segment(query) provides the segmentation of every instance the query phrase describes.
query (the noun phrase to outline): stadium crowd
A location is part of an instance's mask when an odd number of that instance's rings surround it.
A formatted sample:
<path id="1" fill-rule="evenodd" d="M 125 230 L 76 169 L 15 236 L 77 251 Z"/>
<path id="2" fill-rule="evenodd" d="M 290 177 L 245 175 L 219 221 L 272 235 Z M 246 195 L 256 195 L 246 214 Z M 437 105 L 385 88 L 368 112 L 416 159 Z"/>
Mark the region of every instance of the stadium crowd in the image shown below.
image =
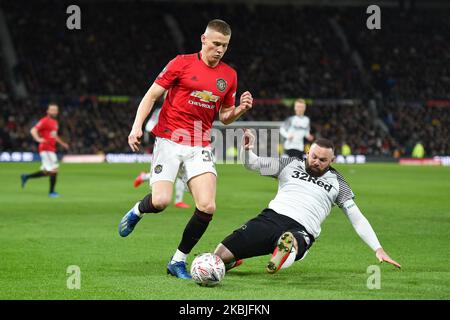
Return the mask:
<path id="1" fill-rule="evenodd" d="M 420 9 L 402 10 L 390 8 L 383 8 L 381 30 L 368 30 L 362 27 L 366 19 L 360 15 L 366 14 L 360 10 L 354 8 L 344 10 L 337 16 L 339 23 L 345 31 L 352 46 L 360 53 L 365 64 L 365 68 L 370 76 L 374 89 L 382 93 L 385 97 L 421 100 L 430 99 L 450 99 L 450 45 L 448 41 L 450 33 L 449 9 Z"/>
<path id="2" fill-rule="evenodd" d="M 410 156 L 414 144 L 420 141 L 424 144 L 428 156 L 450 154 L 450 108 L 429 107 L 418 105 L 397 105 L 393 104 L 386 108 L 378 122 L 374 120 L 373 115 L 365 104 L 348 106 L 336 104 L 331 106 L 309 106 L 305 114 L 310 117 L 312 125 L 311 132 L 317 137 L 329 137 L 336 144 L 338 153 L 342 144 L 347 143 L 355 154 L 390 156 Z M 121 103 L 99 103 L 88 99 L 82 102 L 76 101 L 62 101 L 60 119 L 60 135 L 71 143 L 71 153 L 90 154 L 114 152 L 129 152 L 126 138 L 129 132 L 129 127 L 133 120 L 138 100 Z M 0 119 L 0 149 L 4 151 L 37 151 L 37 145 L 30 136 L 29 130 L 45 112 L 46 101 L 25 100 L 19 103 L 3 102 L 3 115 Z M 257 106 L 243 120 L 262 120 L 281 121 L 292 114 L 293 109 L 285 106 Z"/>
<path id="3" fill-rule="evenodd" d="M 310 116 L 314 135 L 332 138 L 338 147 L 346 142 L 356 154 L 408 156 L 414 144 L 421 140 L 425 146 L 427 155 L 450 154 L 450 108 L 426 108 L 426 99 L 450 99 L 450 48 L 447 41 L 450 30 L 447 9 L 424 13 L 414 11 L 406 13 L 399 9 L 383 10 L 382 30 L 367 31 L 365 10 L 354 8 L 326 8 L 285 5 L 276 6 L 277 14 L 273 15 L 274 5 L 264 5 L 185 3 L 170 4 L 163 2 L 108 2 L 108 7 L 101 2 L 81 2 L 82 29 L 77 31 L 65 28 L 66 8 L 63 2 L 26 2 L 28 10 L 24 10 L 24 1 L 1 2 L 7 21 L 19 60 L 17 68 L 25 82 L 30 98 L 16 101 L 8 92 L 3 70 L 0 63 L 0 100 L 2 111 L 0 119 L 0 150 L 36 151 L 37 147 L 29 135 L 29 129 L 44 113 L 46 103 L 55 96 L 61 107 L 60 134 L 72 143 L 70 153 L 129 152 L 126 139 L 140 98 L 167 62 L 178 53 L 191 53 L 200 50 L 200 37 L 206 22 L 214 15 L 228 21 L 233 29 L 232 42 L 224 60 L 238 70 L 238 93 L 248 89 L 258 99 L 294 98 L 298 96 L 319 99 L 356 99 L 367 101 L 375 95 L 383 97 L 374 113 L 367 103 L 349 106 L 337 102 L 327 107 L 308 107 L 306 115 Z M 292 114 L 292 109 L 280 104 L 257 105 L 240 120 L 281 121 Z M 361 55 L 364 70 L 360 70 L 342 44 L 332 23 L 333 18 L 342 27 L 350 46 Z M 79 97 L 90 95 L 123 95 L 133 97 L 130 101 L 121 103 L 100 103 Z"/>
<path id="4" fill-rule="evenodd" d="M 65 100 L 58 102 L 60 106 L 59 125 L 59 135 L 66 141 L 70 141 L 70 153 L 77 154 L 92 154 L 114 152 L 130 152 L 126 141 L 129 131 L 129 125 L 134 118 L 136 103 L 98 103 L 87 98 L 84 102 Z M 41 117 L 45 116 L 46 105 L 49 100 L 25 100 L 14 103 L 8 102 L 2 106 L 3 115 L 0 119 L 0 149 L 4 151 L 26 151 L 37 152 L 37 145 L 32 138 L 29 132 L 32 126 L 36 124 Z"/>
<path id="5" fill-rule="evenodd" d="M 200 51 L 199 37 L 212 12 L 223 17 L 223 6 L 210 4 L 186 4 L 168 5 L 164 3 L 137 2 L 132 5 L 122 2 L 112 2 L 105 6 L 100 2 L 85 3 L 81 5 L 83 23 L 81 31 L 73 31 L 61 26 L 60 12 L 65 12 L 64 4 L 51 2 L 43 6 L 39 1 L 27 4 L 33 10 L 22 10 L 21 1 L 5 3 L 5 9 L 10 25 L 15 25 L 11 30 L 28 89 L 35 94 L 56 94 L 75 95 L 94 94 L 141 95 L 167 62 L 178 53 L 190 53 Z M 260 6 L 250 7 L 240 4 L 227 7 L 226 15 L 234 31 L 231 46 L 224 59 L 238 70 L 240 90 L 248 90 L 258 97 L 279 97 L 292 96 L 302 92 L 312 97 L 331 98 L 348 98 L 365 91 L 361 89 L 358 70 L 340 49 L 340 42 L 329 24 L 327 13 L 315 8 L 306 9 L 290 6 L 278 7 L 278 15 L 273 15 L 272 6 Z M 172 30 L 166 25 L 165 17 L 169 15 L 179 21 L 182 43 L 178 45 L 172 38 Z"/>
<path id="6" fill-rule="evenodd" d="M 396 145 L 401 154 L 406 154 L 410 155 L 415 144 L 420 142 L 424 145 L 427 156 L 450 155 L 450 107 L 432 107 L 421 105 L 412 105 L 392 103 L 382 111 L 382 118 L 389 130 L 389 135 L 395 138 Z"/>

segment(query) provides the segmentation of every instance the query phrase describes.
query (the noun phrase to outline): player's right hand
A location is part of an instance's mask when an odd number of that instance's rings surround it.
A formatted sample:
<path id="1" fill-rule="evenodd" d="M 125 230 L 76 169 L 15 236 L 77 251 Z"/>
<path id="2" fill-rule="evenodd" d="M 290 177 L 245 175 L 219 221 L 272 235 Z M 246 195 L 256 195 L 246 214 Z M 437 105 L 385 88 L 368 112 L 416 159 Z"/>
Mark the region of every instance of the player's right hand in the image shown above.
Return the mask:
<path id="1" fill-rule="evenodd" d="M 129 135 L 128 138 L 128 143 L 133 152 L 138 152 L 140 147 L 141 142 L 141 138 L 143 134 L 141 129 L 137 129 L 139 130 L 132 130 Z"/>
<path id="2" fill-rule="evenodd" d="M 255 137 L 251 131 L 252 130 L 244 129 L 244 134 L 242 140 L 242 144 L 244 148 L 244 150 L 251 150 L 255 147 L 254 146 Z"/>

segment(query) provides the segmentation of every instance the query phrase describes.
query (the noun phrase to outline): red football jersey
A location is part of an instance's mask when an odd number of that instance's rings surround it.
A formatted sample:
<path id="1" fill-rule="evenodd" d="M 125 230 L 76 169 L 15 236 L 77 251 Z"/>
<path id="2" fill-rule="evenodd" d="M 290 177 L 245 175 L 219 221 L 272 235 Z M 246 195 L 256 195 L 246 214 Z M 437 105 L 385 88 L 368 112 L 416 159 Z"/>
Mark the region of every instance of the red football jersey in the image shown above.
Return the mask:
<path id="1" fill-rule="evenodd" d="M 202 61 L 200 53 L 184 55 L 179 55 L 168 63 L 154 82 L 168 90 L 167 94 L 162 107 L 158 123 L 152 131 L 155 136 L 166 138 L 178 143 L 196 146 L 207 146 L 210 142 L 212 124 L 222 105 L 234 106 L 237 83 L 237 74 L 235 70 L 223 62 L 214 67 L 210 67 Z"/>
<path id="2" fill-rule="evenodd" d="M 44 142 L 39 144 L 39 152 L 45 151 L 49 151 L 56 152 L 56 139 L 58 128 L 58 122 L 54 119 L 49 116 L 45 116 L 39 121 L 35 127 L 36 127 L 40 137 L 44 138 L 45 140 Z"/>

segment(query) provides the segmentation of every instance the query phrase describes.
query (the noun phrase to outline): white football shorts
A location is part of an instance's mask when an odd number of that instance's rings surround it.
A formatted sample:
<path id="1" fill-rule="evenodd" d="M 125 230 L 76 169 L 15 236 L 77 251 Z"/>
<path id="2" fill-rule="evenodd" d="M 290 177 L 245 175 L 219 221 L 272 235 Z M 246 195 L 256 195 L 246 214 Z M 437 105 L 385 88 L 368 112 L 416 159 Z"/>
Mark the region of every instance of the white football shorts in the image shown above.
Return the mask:
<path id="1" fill-rule="evenodd" d="M 57 157 L 55 152 L 47 151 L 43 151 L 39 153 L 41 158 L 41 170 L 46 171 L 48 172 L 57 170 L 59 166 Z"/>
<path id="2" fill-rule="evenodd" d="M 174 182 L 180 169 L 184 170 L 184 174 L 180 172 L 185 183 L 194 177 L 204 173 L 210 172 L 217 176 L 217 173 L 215 169 L 215 160 L 210 146 L 192 146 L 179 144 L 165 138 L 156 137 L 153 153 L 152 163 L 150 173 L 151 171 L 150 185 L 158 181 L 169 181 Z"/>

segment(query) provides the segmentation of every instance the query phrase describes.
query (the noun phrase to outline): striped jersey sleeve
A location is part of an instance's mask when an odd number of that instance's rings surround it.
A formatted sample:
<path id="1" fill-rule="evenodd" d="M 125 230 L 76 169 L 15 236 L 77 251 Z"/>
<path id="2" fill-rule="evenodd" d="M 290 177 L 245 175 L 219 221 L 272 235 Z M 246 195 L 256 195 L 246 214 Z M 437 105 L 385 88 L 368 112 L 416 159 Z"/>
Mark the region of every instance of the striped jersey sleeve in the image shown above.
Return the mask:
<path id="1" fill-rule="evenodd" d="M 258 162 L 259 170 L 261 175 L 266 176 L 278 177 L 282 170 L 293 161 L 295 160 L 299 160 L 298 158 L 292 157 L 273 158 L 271 157 L 259 157 L 258 160 L 259 164 Z"/>
<path id="2" fill-rule="evenodd" d="M 329 169 L 336 175 L 338 181 L 339 187 L 339 192 L 335 201 L 336 204 L 340 207 L 342 207 L 345 202 L 349 200 L 351 200 L 355 198 L 355 196 L 349 185 L 345 180 L 343 176 L 336 170 L 333 168 Z"/>

